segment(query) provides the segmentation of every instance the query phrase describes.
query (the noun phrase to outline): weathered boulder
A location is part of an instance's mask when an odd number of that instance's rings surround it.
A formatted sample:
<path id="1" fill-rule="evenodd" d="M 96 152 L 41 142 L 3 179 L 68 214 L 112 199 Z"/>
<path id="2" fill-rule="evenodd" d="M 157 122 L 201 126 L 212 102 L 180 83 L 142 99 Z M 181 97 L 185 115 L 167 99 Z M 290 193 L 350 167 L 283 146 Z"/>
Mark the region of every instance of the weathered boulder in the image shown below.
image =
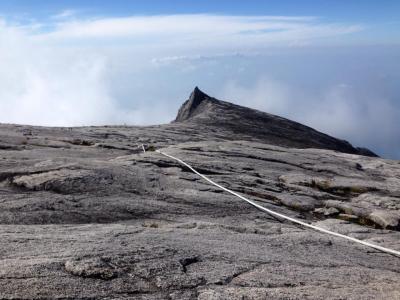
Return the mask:
<path id="1" fill-rule="evenodd" d="M 400 214 L 397 210 L 396 212 L 384 210 L 377 210 L 373 212 L 369 215 L 369 219 L 384 228 L 400 229 Z"/>

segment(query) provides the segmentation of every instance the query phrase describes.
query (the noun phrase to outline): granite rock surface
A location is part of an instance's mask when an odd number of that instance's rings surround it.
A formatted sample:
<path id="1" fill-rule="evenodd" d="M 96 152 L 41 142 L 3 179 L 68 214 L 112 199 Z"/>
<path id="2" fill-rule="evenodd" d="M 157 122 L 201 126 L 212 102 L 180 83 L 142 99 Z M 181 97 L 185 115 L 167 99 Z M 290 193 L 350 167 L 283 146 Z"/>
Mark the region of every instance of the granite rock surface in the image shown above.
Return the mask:
<path id="1" fill-rule="evenodd" d="M 0 299 L 400 299 L 400 258 L 340 239 L 305 229 L 268 215 L 207 183 L 184 167 L 152 150 L 159 149 L 182 159 L 220 184 L 244 195 L 273 210 L 328 229 L 400 251 L 400 162 L 376 157 L 365 149 L 361 152 L 349 143 L 328 136 L 298 123 L 217 100 L 196 89 L 179 111 L 177 119 L 171 124 L 142 127 L 118 126 L 67 128 L 55 128 L 0 124 Z M 148 150 L 143 154 L 141 144 Z"/>

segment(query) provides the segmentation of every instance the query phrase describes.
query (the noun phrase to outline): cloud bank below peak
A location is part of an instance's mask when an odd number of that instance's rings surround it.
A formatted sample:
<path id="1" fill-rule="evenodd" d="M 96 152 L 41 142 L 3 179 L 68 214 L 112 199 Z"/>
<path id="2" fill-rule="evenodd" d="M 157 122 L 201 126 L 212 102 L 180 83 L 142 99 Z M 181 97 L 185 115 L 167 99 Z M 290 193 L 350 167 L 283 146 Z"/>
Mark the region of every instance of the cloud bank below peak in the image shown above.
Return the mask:
<path id="1" fill-rule="evenodd" d="M 216 97 L 284 116 L 301 122 L 358 145 L 369 147 L 380 154 L 400 158 L 400 154 L 392 149 L 400 149 L 399 130 L 396 122 L 400 114 L 398 99 L 400 92 L 398 87 L 399 49 L 387 46 L 371 48 L 351 45 L 368 30 L 364 25 L 330 22 L 322 18 L 306 16 L 238 16 L 203 14 L 166 15 L 118 17 L 83 17 L 78 11 L 66 10 L 45 20 L 21 23 L 0 21 L 0 122 L 40 125 L 69 126 L 114 124 L 144 125 L 165 123 L 172 120 L 181 104 L 196 85 Z"/>

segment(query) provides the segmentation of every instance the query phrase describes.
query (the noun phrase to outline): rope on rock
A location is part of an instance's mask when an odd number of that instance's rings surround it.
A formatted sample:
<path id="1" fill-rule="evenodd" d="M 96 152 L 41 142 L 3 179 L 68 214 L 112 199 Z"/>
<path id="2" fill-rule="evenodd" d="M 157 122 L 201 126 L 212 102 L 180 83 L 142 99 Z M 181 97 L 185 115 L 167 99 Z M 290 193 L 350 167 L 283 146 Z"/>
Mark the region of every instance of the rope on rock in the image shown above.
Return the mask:
<path id="1" fill-rule="evenodd" d="M 220 185 L 204 175 L 195 170 L 192 166 L 182 160 L 171 155 L 165 153 L 157 149 L 156 152 L 180 163 L 188 168 L 194 173 L 213 185 L 245 201 L 256 208 L 269 214 L 273 216 L 278 217 L 314 230 L 328 234 L 334 236 L 346 239 L 359 244 L 379 250 L 383 252 L 398 256 L 400 257 L 400 251 L 395 250 L 384 247 L 354 238 L 346 235 L 331 231 L 321 227 L 315 226 L 291 217 L 285 215 L 264 207 L 245 197 L 231 190 Z"/>

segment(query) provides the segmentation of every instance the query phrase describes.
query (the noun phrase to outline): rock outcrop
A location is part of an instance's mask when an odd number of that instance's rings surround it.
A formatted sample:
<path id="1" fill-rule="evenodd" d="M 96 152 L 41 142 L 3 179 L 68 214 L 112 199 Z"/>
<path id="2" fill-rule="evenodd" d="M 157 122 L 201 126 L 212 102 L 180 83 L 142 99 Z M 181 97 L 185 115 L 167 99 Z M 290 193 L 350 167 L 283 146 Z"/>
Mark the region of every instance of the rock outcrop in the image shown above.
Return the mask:
<path id="1" fill-rule="evenodd" d="M 0 299 L 399 299 L 400 259 L 347 241 L 302 228 L 263 213 L 210 185 L 184 167 L 152 150 L 158 149 L 183 159 L 217 182 L 254 200 L 271 209 L 325 228 L 400 251 L 400 162 L 356 154 L 351 145 L 299 124 L 274 116 L 213 99 L 196 89 L 189 100 L 180 110 L 176 121 L 171 124 L 143 127 L 115 126 L 98 127 L 54 128 L 0 124 Z M 149 151 L 143 154 L 141 144 Z"/>

